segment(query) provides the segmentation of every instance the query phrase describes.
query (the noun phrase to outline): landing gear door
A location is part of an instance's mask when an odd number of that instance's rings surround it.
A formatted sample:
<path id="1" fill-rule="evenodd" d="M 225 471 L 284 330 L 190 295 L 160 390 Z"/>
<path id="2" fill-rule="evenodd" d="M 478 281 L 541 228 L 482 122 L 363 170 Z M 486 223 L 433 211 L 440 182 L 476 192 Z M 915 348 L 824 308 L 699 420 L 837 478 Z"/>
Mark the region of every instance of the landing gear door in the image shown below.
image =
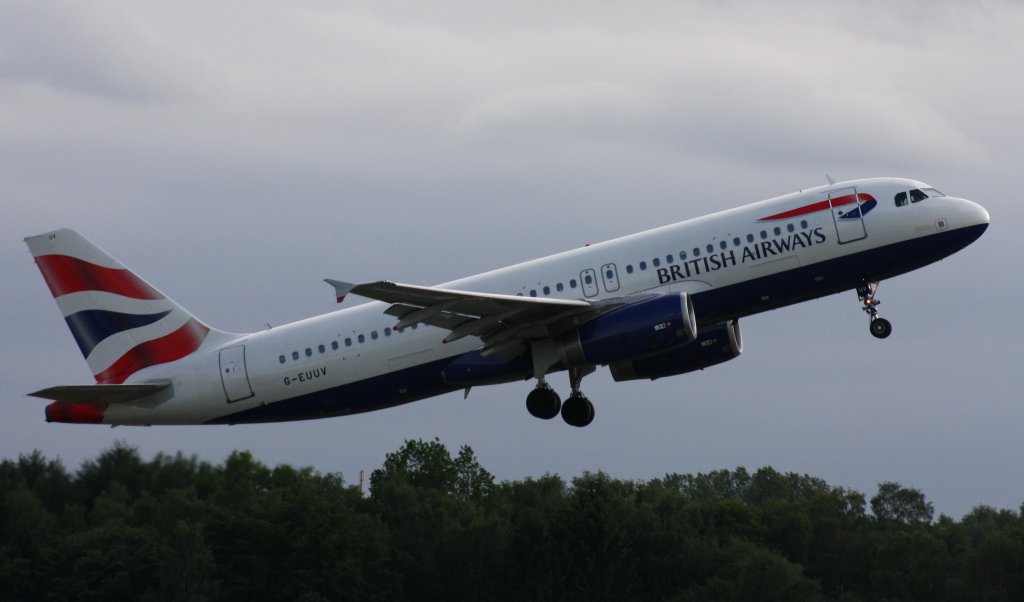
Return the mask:
<path id="1" fill-rule="evenodd" d="M 245 345 L 238 345 L 221 350 L 219 356 L 219 364 L 222 383 L 226 396 L 227 402 L 231 403 L 250 398 L 254 395 L 248 379 L 245 358 Z"/>
<path id="2" fill-rule="evenodd" d="M 855 188 L 845 188 L 829 192 L 829 200 L 833 218 L 836 227 L 839 245 L 863 239 L 867 236 L 862 214 L 859 197 Z"/>

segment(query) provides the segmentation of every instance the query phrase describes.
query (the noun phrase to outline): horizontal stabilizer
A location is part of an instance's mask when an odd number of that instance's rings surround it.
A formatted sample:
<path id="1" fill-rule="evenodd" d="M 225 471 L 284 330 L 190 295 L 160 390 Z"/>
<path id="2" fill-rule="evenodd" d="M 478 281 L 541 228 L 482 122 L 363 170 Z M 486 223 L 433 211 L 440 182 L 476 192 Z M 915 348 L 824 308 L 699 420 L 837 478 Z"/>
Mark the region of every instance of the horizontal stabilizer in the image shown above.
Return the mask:
<path id="1" fill-rule="evenodd" d="M 343 302 L 347 294 L 356 286 L 355 284 L 331 279 L 324 279 L 324 281 L 334 287 L 337 301 L 339 304 Z"/>
<path id="2" fill-rule="evenodd" d="M 168 389 L 171 385 L 170 380 L 165 382 L 136 384 L 106 384 L 54 386 L 29 394 L 30 396 L 73 404 L 129 404 Z"/>

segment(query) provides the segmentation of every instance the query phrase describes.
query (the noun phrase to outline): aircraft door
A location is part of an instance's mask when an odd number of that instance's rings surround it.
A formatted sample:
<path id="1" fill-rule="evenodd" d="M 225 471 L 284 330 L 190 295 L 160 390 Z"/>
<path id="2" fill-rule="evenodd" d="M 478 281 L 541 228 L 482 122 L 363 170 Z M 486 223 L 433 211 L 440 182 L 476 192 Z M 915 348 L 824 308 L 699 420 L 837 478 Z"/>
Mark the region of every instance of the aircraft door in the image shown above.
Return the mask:
<path id="1" fill-rule="evenodd" d="M 619 281 L 615 264 L 610 263 L 602 266 L 601 269 L 601 274 L 603 281 L 605 290 L 610 293 L 619 290 Z"/>
<path id="2" fill-rule="evenodd" d="M 249 382 L 245 360 L 245 345 L 238 345 L 221 350 L 219 356 L 219 363 L 222 382 L 228 404 L 249 398 L 254 395 Z"/>
<path id="3" fill-rule="evenodd" d="M 595 269 L 584 269 L 580 274 L 581 286 L 586 297 L 591 297 L 597 295 L 599 291 Z"/>
<path id="4" fill-rule="evenodd" d="M 839 245 L 863 239 L 867 236 L 862 214 L 859 197 L 856 188 L 845 188 L 829 192 L 829 200 L 833 218 L 836 227 Z"/>

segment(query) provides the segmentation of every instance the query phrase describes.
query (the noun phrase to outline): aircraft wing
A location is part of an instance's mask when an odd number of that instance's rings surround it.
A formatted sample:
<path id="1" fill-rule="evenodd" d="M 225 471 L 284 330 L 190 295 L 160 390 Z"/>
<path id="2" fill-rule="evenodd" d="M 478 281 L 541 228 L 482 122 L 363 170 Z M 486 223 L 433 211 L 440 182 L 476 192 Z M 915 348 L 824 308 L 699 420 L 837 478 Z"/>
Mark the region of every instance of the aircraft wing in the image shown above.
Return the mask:
<path id="1" fill-rule="evenodd" d="M 76 404 L 130 404 L 166 389 L 171 386 L 171 381 L 156 383 L 132 384 L 99 384 L 54 386 L 28 394 L 40 398 Z"/>
<path id="2" fill-rule="evenodd" d="M 384 313 L 400 318 L 396 328 L 403 328 L 422 323 L 451 331 L 443 340 L 447 343 L 469 336 L 476 336 L 484 341 L 483 355 L 497 354 L 508 357 L 517 354 L 524 348 L 527 340 L 554 336 L 591 318 L 623 303 L 593 303 L 581 300 L 541 298 L 454 290 L 403 284 L 386 281 L 356 284 L 326 279 L 334 287 L 339 302 L 350 293 L 392 304 Z"/>

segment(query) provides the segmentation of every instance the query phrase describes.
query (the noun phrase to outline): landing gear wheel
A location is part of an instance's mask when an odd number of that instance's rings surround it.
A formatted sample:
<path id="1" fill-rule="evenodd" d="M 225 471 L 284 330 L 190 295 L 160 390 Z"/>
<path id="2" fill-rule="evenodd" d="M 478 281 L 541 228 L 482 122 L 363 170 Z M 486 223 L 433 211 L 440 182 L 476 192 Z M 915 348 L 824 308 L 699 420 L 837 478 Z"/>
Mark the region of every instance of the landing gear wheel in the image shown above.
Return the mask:
<path id="1" fill-rule="evenodd" d="M 582 394 L 577 393 L 572 395 L 562 404 L 561 413 L 563 420 L 571 426 L 578 427 L 584 427 L 590 424 L 594 417 L 595 411 L 592 403 Z"/>
<path id="2" fill-rule="evenodd" d="M 877 307 L 881 302 L 874 297 L 878 287 L 878 282 L 863 282 L 856 288 L 858 297 L 862 304 L 863 311 L 868 314 L 870 322 L 869 327 L 871 334 L 875 337 L 881 339 L 887 338 L 892 332 L 892 325 L 888 320 L 878 317 L 878 311 Z"/>
<path id="3" fill-rule="evenodd" d="M 529 413 L 533 416 L 538 418 L 547 420 L 553 418 L 558 415 L 562 404 L 560 399 L 557 393 L 549 387 L 544 386 L 535 388 L 527 397 L 526 403 Z"/>
<path id="4" fill-rule="evenodd" d="M 875 318 L 870 323 L 870 333 L 877 338 L 882 339 L 887 338 L 892 332 L 892 326 L 890 322 L 883 318 Z"/>

